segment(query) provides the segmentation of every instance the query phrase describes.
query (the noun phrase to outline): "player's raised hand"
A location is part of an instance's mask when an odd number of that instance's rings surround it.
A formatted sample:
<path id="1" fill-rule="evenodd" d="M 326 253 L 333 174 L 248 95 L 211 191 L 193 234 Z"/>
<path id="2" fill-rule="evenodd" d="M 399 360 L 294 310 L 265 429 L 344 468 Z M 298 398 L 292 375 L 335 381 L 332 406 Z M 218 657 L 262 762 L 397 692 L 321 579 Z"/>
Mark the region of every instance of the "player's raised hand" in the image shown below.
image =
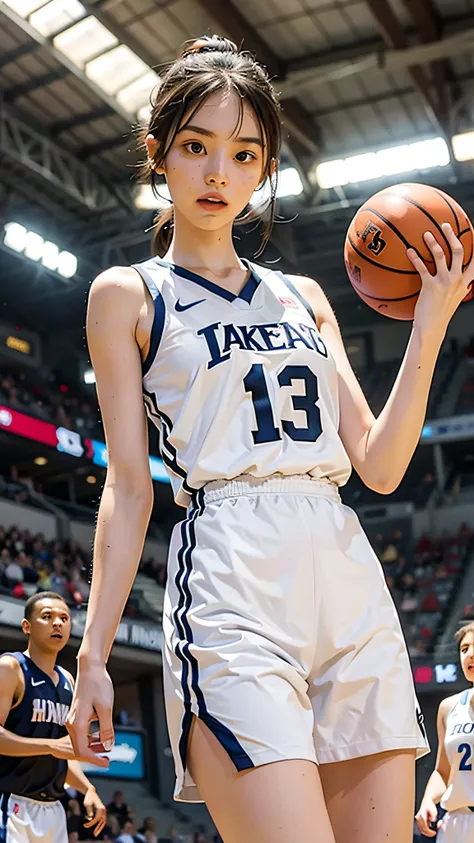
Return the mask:
<path id="1" fill-rule="evenodd" d="M 431 799 L 423 799 L 422 803 L 418 812 L 415 817 L 416 822 L 419 830 L 422 834 L 428 837 L 436 837 L 436 827 L 432 829 L 431 824 L 436 824 L 438 813 L 436 805 Z"/>
<path id="2" fill-rule="evenodd" d="M 445 330 L 454 313 L 464 298 L 468 295 L 473 277 L 473 267 L 472 263 L 463 271 L 464 249 L 449 223 L 443 223 L 442 228 L 445 236 L 450 246 L 452 255 L 451 265 L 448 269 L 445 253 L 437 238 L 430 232 L 426 232 L 424 236 L 425 242 L 432 254 L 436 269 L 435 275 L 432 274 L 417 252 L 413 249 L 407 249 L 407 255 L 421 278 L 422 286 L 415 310 L 414 324 L 418 325 L 423 331 L 439 331 Z"/>
<path id="3" fill-rule="evenodd" d="M 109 760 L 96 754 L 111 750 L 114 743 L 114 731 L 112 718 L 114 695 L 112 682 L 104 664 L 97 663 L 85 664 L 80 663 L 72 703 L 66 725 L 77 757 L 101 767 L 109 767 Z M 99 742 L 91 739 L 90 723 L 95 720 L 99 720 Z"/>

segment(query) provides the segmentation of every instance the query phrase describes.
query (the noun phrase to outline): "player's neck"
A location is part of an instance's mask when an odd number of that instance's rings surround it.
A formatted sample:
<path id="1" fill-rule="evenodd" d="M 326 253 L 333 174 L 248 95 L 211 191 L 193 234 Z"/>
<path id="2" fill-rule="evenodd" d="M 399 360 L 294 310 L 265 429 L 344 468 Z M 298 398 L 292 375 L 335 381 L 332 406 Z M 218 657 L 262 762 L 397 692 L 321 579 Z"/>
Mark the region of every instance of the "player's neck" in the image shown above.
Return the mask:
<path id="1" fill-rule="evenodd" d="M 203 274 L 204 270 L 222 280 L 224 286 L 229 271 L 243 269 L 234 247 L 231 226 L 214 231 L 208 231 L 196 228 L 176 212 L 176 217 L 173 238 L 165 259 L 172 263 Z"/>
<path id="2" fill-rule="evenodd" d="M 29 645 L 25 652 L 28 657 L 34 662 L 36 666 L 53 679 L 55 675 L 56 654 L 45 653 L 45 652 L 38 649 L 33 642 L 30 641 Z"/>

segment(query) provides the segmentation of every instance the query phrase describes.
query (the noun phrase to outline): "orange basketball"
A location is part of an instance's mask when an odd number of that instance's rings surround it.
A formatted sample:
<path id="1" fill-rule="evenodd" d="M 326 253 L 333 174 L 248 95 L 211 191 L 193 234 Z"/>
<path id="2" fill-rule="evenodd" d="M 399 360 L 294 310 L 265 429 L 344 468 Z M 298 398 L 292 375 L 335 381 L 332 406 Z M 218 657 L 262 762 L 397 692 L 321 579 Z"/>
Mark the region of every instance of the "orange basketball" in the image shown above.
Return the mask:
<path id="1" fill-rule="evenodd" d="M 441 227 L 443 222 L 449 222 L 464 247 L 464 269 L 468 266 L 473 256 L 474 242 L 473 228 L 467 214 L 456 201 L 438 188 L 415 183 L 396 184 L 377 193 L 364 203 L 354 217 L 347 232 L 344 255 L 346 268 L 352 285 L 361 299 L 378 312 L 395 319 L 412 320 L 421 285 L 420 278 L 406 254 L 407 248 L 414 247 L 433 275 L 436 271 L 432 255 L 423 238 L 425 231 L 431 231 L 443 247 L 449 268 L 452 258 L 450 246 Z M 472 290 L 465 300 L 474 295 Z"/>

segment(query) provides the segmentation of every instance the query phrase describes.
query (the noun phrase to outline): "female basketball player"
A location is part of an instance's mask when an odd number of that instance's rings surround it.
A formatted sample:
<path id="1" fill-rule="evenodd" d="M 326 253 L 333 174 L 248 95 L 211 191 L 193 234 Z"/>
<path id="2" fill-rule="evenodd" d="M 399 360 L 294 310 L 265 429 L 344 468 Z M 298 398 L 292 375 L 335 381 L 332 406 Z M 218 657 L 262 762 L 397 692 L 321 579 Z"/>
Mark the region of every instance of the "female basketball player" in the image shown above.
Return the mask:
<path id="1" fill-rule="evenodd" d="M 112 713 L 113 691 L 105 666 L 140 557 L 153 501 L 143 404 L 160 430 L 161 450 L 179 502 L 188 508 L 186 520 L 176 526 L 171 543 L 165 612 L 165 686 L 168 720 L 177 773 L 176 799 L 206 802 L 225 843 L 278 843 L 301 839 L 330 843 L 409 843 L 413 831 L 414 757 L 428 752 L 402 632 L 381 569 L 355 514 L 340 502 L 338 487 L 347 481 L 352 464 L 369 487 L 385 494 L 397 488 L 420 438 L 433 371 L 447 325 L 469 287 L 461 269 L 464 250 L 449 227 L 444 228 L 454 253 L 450 272 L 433 235 L 426 235 L 439 269 L 433 279 L 416 255 L 410 255 L 423 280 L 410 342 L 390 399 L 375 420 L 351 370 L 332 309 L 316 281 L 289 277 L 238 258 L 233 245 L 233 224 L 242 218 L 257 187 L 271 183 L 273 209 L 281 131 L 278 101 L 264 69 L 224 38 L 198 40 L 168 71 L 157 93 L 146 141 L 153 174 L 165 175 L 174 207 L 158 224 L 157 257 L 136 266 L 108 269 L 93 282 L 86 326 L 107 438 L 109 466 L 98 517 L 94 570 L 86 630 L 79 657 L 79 678 L 68 727 L 77 751 L 87 754 L 88 721 L 98 713 L 102 743 L 113 739 Z"/>
<path id="2" fill-rule="evenodd" d="M 428 782 L 416 820 L 419 830 L 428 837 L 435 837 L 438 825 L 438 843 L 474 843 L 474 789 L 472 756 L 474 752 L 474 713 L 472 688 L 444 699 L 439 706 L 437 723 L 438 733 L 438 754 L 435 768 Z M 470 623 L 457 631 L 455 638 L 459 645 L 461 665 L 465 678 L 470 684 L 474 684 L 474 623 Z M 448 812 L 441 821 L 437 824 L 437 806 L 438 802 Z"/>

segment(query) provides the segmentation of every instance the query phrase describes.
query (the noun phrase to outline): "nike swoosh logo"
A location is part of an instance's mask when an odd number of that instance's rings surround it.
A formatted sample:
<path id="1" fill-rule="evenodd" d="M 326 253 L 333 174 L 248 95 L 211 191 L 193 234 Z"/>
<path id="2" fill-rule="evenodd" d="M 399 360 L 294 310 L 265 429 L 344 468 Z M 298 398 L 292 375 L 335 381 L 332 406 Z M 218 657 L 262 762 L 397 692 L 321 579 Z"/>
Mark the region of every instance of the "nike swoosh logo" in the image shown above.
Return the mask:
<path id="1" fill-rule="evenodd" d="M 175 310 L 178 312 L 183 312 L 205 301 L 204 299 L 193 302 L 186 304 L 182 304 L 179 299 L 178 299 L 175 304 Z"/>
<path id="2" fill-rule="evenodd" d="M 45 680 L 42 680 L 35 682 L 32 678 L 31 683 L 33 687 L 35 687 L 45 683 Z"/>

